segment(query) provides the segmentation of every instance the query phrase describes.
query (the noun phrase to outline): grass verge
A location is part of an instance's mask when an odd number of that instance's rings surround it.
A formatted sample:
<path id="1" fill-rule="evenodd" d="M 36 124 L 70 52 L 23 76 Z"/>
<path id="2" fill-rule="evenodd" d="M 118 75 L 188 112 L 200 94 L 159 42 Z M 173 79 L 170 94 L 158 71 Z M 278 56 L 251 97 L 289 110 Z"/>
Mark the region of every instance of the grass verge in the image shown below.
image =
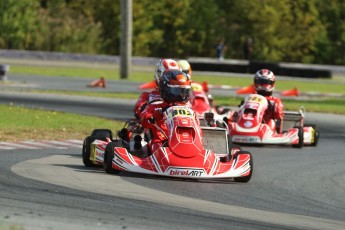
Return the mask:
<path id="1" fill-rule="evenodd" d="M 34 109 L 30 109 L 22 107 L 0 105 L 0 110 L 5 112 L 2 113 L 0 121 L 0 141 L 43 140 L 56 140 L 77 139 L 81 140 L 91 133 L 92 130 L 96 128 L 106 128 L 111 129 L 114 133 L 118 130 L 122 128 L 124 122 L 120 122 L 91 116 L 85 116 L 76 114 L 59 112 Z"/>

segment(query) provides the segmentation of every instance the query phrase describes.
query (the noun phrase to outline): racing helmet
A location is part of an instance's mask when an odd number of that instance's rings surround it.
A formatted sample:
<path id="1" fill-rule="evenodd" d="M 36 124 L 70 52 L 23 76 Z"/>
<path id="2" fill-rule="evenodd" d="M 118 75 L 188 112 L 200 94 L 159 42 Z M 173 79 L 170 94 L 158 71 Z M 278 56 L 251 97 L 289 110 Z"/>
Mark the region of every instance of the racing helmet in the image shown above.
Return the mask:
<path id="1" fill-rule="evenodd" d="M 185 73 L 191 78 L 192 74 L 192 70 L 190 65 L 188 61 L 186 60 L 179 60 L 178 63 L 181 67 L 182 71 Z"/>
<path id="2" fill-rule="evenodd" d="M 275 81 L 276 78 L 273 72 L 267 69 L 260 69 L 262 70 L 257 71 L 254 77 L 254 87 L 257 93 L 263 96 L 268 96 L 272 95 L 273 89 L 274 91 Z"/>
<path id="3" fill-rule="evenodd" d="M 183 72 L 179 70 L 166 70 L 163 74 L 159 85 L 159 89 L 161 96 L 163 100 L 169 103 L 181 102 L 186 103 L 189 99 L 189 97 L 191 89 L 191 81 L 187 75 Z"/>
<path id="4" fill-rule="evenodd" d="M 167 70 L 173 70 L 173 69 L 177 70 L 181 70 L 181 68 L 180 66 L 175 60 L 171 59 L 160 59 L 158 63 L 157 62 L 156 67 L 154 72 L 154 76 L 157 86 L 159 86 L 160 81 L 164 72 Z"/>

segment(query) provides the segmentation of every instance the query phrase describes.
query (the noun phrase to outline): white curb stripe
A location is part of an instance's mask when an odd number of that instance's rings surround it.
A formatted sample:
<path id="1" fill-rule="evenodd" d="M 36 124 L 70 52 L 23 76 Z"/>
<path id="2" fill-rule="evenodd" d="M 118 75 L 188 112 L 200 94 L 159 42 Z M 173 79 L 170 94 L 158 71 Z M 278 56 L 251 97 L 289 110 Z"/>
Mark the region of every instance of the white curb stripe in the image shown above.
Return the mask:
<path id="1" fill-rule="evenodd" d="M 38 147 L 34 147 L 26 144 L 21 144 L 20 142 L 14 143 L 12 143 L 0 142 L 1 145 L 4 145 L 8 147 L 12 147 L 12 149 L 38 149 Z"/>
<path id="2" fill-rule="evenodd" d="M 30 141 L 10 142 L 0 142 L 0 150 L 6 150 L 25 149 L 67 149 L 72 148 L 81 149 L 82 147 L 83 141 L 81 140 L 67 140 L 65 141 Z"/>

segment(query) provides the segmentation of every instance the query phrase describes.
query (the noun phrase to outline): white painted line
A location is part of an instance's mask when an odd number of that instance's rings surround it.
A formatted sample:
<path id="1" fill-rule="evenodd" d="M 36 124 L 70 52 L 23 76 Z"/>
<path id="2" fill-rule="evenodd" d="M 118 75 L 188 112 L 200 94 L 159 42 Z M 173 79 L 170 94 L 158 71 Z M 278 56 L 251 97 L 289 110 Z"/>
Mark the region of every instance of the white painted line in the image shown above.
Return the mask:
<path id="1" fill-rule="evenodd" d="M 4 142 L 0 142 L 1 145 L 9 146 L 14 148 L 15 149 L 40 149 L 37 147 L 29 146 L 25 144 L 16 143 Z"/>
<path id="2" fill-rule="evenodd" d="M 54 145 L 52 145 L 41 142 L 31 141 L 24 141 L 20 143 L 28 144 L 30 146 L 36 146 L 46 148 L 51 148 L 56 146 Z"/>
<path id="3" fill-rule="evenodd" d="M 47 143 L 61 146 L 68 147 L 77 147 L 81 148 L 81 146 L 79 145 L 77 145 L 65 142 L 66 141 L 45 141 L 45 143 Z"/>

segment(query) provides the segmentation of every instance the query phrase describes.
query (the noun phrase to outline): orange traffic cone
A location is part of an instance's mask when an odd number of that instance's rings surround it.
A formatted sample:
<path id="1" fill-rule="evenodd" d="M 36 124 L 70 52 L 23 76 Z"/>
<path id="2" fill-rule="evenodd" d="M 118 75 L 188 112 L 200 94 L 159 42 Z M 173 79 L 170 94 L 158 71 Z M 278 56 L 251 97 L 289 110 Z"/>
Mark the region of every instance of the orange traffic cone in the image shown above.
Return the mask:
<path id="1" fill-rule="evenodd" d="M 153 89 L 157 88 L 157 86 L 156 81 L 152 81 L 147 83 L 146 83 L 139 86 L 138 88 L 141 89 Z"/>
<path id="2" fill-rule="evenodd" d="M 252 85 L 238 89 L 236 92 L 238 94 L 249 94 L 256 93 L 253 83 Z"/>
<path id="3" fill-rule="evenodd" d="M 93 81 L 89 84 L 88 83 L 87 87 L 101 87 L 105 88 L 106 86 L 105 80 L 104 77 L 100 77 L 100 79 Z"/>
<path id="4" fill-rule="evenodd" d="M 280 93 L 280 96 L 299 96 L 299 93 L 297 88 L 296 87 L 294 88 L 289 90 L 283 91 Z"/>

